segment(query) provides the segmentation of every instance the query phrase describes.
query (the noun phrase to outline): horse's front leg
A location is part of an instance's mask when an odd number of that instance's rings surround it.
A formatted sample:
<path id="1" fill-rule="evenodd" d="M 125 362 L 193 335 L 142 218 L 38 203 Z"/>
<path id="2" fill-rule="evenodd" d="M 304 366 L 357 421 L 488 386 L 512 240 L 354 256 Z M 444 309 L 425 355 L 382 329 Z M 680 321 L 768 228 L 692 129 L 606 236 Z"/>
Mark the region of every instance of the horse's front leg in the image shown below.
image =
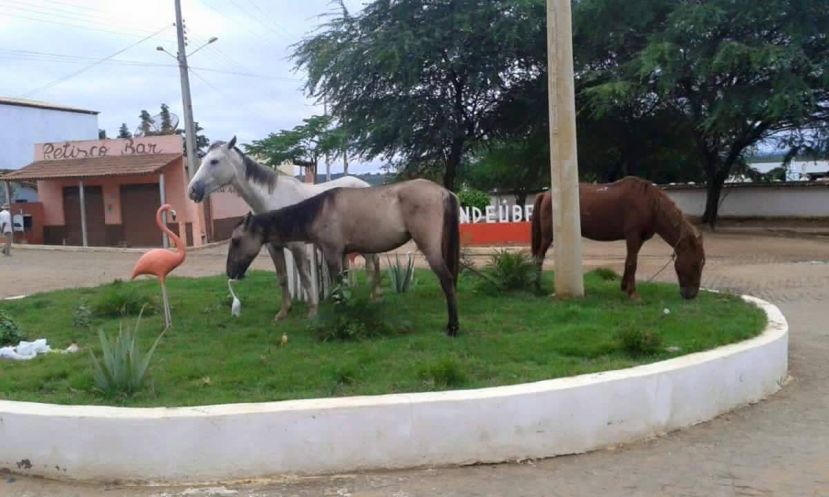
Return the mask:
<path id="1" fill-rule="evenodd" d="M 308 296 L 308 317 L 312 318 L 316 316 L 318 311 L 318 305 L 319 297 L 317 292 L 315 292 L 312 282 L 309 260 L 307 256 L 306 247 L 304 243 L 291 243 L 289 247 L 294 257 L 299 274 L 302 286 Z"/>
<path id="2" fill-rule="evenodd" d="M 274 263 L 277 276 L 278 283 L 281 289 L 282 297 L 282 303 L 279 311 L 274 318 L 275 321 L 283 319 L 287 316 L 291 309 L 292 303 L 288 282 L 288 277 L 285 256 L 283 247 L 268 244 L 267 249 Z"/>
<path id="3" fill-rule="evenodd" d="M 643 241 L 637 237 L 626 238 L 627 250 L 624 275 L 622 279 L 621 286 L 622 291 L 626 293 L 633 300 L 641 300 L 636 290 L 635 276 L 637 268 L 638 253 L 642 245 Z"/>

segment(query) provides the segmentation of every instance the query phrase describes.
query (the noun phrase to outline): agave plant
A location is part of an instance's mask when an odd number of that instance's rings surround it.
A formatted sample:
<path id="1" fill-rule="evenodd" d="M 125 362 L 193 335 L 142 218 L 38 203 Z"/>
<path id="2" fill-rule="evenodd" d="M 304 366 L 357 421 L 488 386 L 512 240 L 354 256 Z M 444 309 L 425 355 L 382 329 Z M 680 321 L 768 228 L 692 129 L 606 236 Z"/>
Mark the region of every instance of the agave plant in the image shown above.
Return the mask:
<path id="1" fill-rule="evenodd" d="M 106 395 L 114 395 L 121 394 L 129 396 L 138 391 L 142 385 L 155 350 L 165 332 L 161 333 L 147 352 L 143 353 L 139 350 L 136 341 L 143 313 L 142 309 L 133 328 L 125 328 L 120 323 L 118 336 L 111 340 L 102 330 L 98 330 L 102 353 L 100 361 L 90 350 L 93 366 L 93 375 L 96 386 Z"/>
<path id="2" fill-rule="evenodd" d="M 390 257 L 387 257 L 389 264 L 388 271 L 392 286 L 397 293 L 405 293 L 415 285 L 416 281 L 414 274 L 414 259 L 410 251 L 407 255 L 407 261 L 405 266 L 400 263 L 399 255 L 395 254 L 395 260 L 393 263 Z"/>

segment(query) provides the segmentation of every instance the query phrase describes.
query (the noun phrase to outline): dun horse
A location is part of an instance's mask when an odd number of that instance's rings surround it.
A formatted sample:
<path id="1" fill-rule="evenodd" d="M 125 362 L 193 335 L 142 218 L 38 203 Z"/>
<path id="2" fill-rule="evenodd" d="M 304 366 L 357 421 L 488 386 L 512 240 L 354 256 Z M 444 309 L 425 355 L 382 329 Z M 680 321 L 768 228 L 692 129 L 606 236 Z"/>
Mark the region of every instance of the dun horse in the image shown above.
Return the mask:
<path id="1" fill-rule="evenodd" d="M 305 184 L 290 176 L 278 174 L 271 169 L 260 165 L 236 147 L 236 138 L 232 137 L 229 143 L 218 141 L 212 144 L 202 161 L 202 165 L 191 181 L 188 188 L 190 198 L 196 202 L 201 202 L 209 195 L 220 188 L 229 185 L 241 196 L 255 213 L 262 213 L 294 204 L 334 187 L 369 187 L 368 183 L 352 176 L 346 176 L 320 184 Z M 282 293 L 281 309 L 275 317 L 276 320 L 286 317 L 292 305 L 289 289 L 284 249 L 290 250 L 297 264 L 302 285 L 309 296 L 309 317 L 317 312 L 317 295 L 312 289 L 309 264 L 303 243 L 292 243 L 285 246 L 268 245 L 268 249 L 274 264 Z M 369 271 L 372 282 L 372 296 L 376 297 L 380 278 L 379 256 L 365 255 L 367 271 L 372 264 L 374 271 Z"/>
<path id="2" fill-rule="evenodd" d="M 342 261 L 345 254 L 350 252 L 377 253 L 393 250 L 410 240 L 414 241 L 439 279 L 446 299 L 448 314 L 447 333 L 456 337 L 458 330 L 456 288 L 459 266 L 459 205 L 455 195 L 431 181 L 419 179 L 395 184 L 364 189 L 338 188 L 330 190 L 291 206 L 261 214 L 248 214 L 232 234 L 227 261 L 227 276 L 234 279 L 241 278 L 264 244 L 283 245 L 290 242 L 310 242 L 316 244 L 322 251 L 331 274 L 342 276 Z"/>
<path id="3" fill-rule="evenodd" d="M 674 266 L 679 282 L 681 296 L 686 299 L 696 298 L 700 285 L 701 275 L 705 260 L 702 235 L 686 220 L 683 214 L 664 192 L 649 182 L 635 177 L 627 177 L 611 184 L 580 184 L 581 231 L 583 236 L 594 240 L 603 241 L 625 240 L 627 244 L 627 254 L 621 287 L 631 298 L 638 299 L 635 284 L 635 277 L 638 253 L 643 243 L 658 233 L 673 249 Z M 540 267 L 547 251 L 553 241 L 552 226 L 552 201 L 550 191 L 536 197 L 532 220 L 532 253 Z"/>

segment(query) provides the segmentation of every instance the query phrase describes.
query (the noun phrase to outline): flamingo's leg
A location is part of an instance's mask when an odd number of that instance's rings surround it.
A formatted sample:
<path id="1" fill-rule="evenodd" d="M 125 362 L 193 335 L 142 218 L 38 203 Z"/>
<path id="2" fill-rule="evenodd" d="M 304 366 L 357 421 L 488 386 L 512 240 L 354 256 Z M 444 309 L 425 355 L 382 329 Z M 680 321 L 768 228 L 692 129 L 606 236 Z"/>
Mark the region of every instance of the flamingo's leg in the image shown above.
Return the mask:
<path id="1" fill-rule="evenodd" d="M 164 281 L 161 281 L 162 297 L 164 310 L 165 330 L 170 328 L 172 325 L 172 321 L 170 309 L 168 296 L 165 283 Z"/>

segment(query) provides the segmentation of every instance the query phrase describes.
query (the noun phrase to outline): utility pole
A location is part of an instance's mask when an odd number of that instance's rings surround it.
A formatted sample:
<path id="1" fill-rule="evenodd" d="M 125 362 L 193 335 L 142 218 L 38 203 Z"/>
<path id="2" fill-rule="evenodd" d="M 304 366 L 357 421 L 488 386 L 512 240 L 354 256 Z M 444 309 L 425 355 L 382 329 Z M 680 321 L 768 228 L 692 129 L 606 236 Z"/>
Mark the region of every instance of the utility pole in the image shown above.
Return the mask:
<path id="1" fill-rule="evenodd" d="M 326 176 L 326 182 L 331 182 L 330 165 L 330 158 L 329 153 L 327 150 L 325 153 Z M 327 101 L 323 98 L 324 110 L 324 114 L 326 118 L 328 116 L 327 105 Z"/>
<path id="2" fill-rule="evenodd" d="M 560 298 L 582 297 L 584 293 L 582 262 L 581 236 L 576 131 L 571 12 L 570 0 L 547 0 L 548 88 L 552 195 L 556 296 Z"/>
<path id="3" fill-rule="evenodd" d="M 178 49 L 177 58 L 179 66 L 185 128 L 185 134 L 188 168 L 190 179 L 194 176 L 199 166 L 195 148 L 196 140 L 194 125 L 187 60 L 183 21 L 182 19 L 181 0 L 175 0 L 175 5 L 176 25 Z"/>

